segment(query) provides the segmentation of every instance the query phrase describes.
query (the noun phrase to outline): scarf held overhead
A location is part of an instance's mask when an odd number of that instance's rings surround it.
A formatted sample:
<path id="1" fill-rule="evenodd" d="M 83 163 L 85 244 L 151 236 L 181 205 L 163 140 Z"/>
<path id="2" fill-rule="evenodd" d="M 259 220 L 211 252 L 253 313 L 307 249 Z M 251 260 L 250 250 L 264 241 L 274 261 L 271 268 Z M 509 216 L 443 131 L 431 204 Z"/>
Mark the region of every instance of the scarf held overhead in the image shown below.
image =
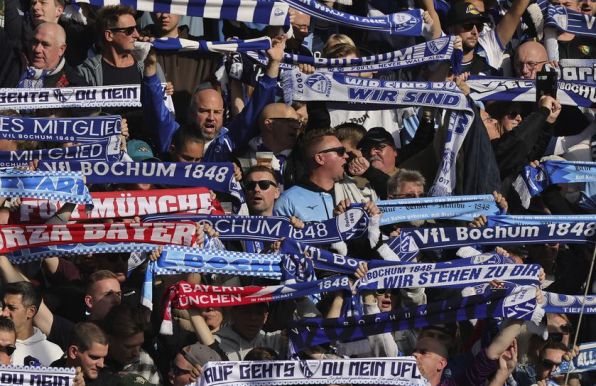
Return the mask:
<path id="1" fill-rule="evenodd" d="M 86 224 L 40 225 L 0 225 L 0 254 L 26 248 L 54 245 L 81 243 L 97 241 L 108 242 L 130 242 L 151 243 L 159 245 L 165 244 L 192 245 L 196 242 L 196 225 L 188 223 L 113 223 L 109 224 Z"/>
<path id="2" fill-rule="evenodd" d="M 222 216 L 196 215 L 165 215 L 147 216 L 143 221 L 190 221 L 209 224 L 218 233 L 221 240 L 251 240 L 271 242 L 284 238 L 288 238 L 310 244 L 322 244 L 333 243 L 363 236 L 368 228 L 368 214 L 360 207 L 352 207 L 345 212 L 334 218 L 321 222 L 309 222 L 301 229 L 292 226 L 290 220 L 284 217 L 268 216 L 236 216 L 232 215 Z"/>
<path id="3" fill-rule="evenodd" d="M 23 140 L 45 142 L 88 142 L 97 141 L 121 134 L 121 116 L 115 116 L 89 117 L 79 118 L 48 118 L 18 117 L 0 116 L 0 138 L 10 140 Z"/>
<path id="4" fill-rule="evenodd" d="M 289 25 L 288 12 L 289 6 L 281 2 L 266 0 L 222 0 L 216 1 L 194 0 L 174 0 L 166 2 L 133 0 L 125 3 L 139 11 L 170 13 L 178 15 L 196 16 L 206 18 L 247 22 L 278 26 Z M 101 7 L 109 5 L 117 5 L 122 2 L 119 0 L 78 0 L 77 3 L 88 3 L 94 6 Z"/>
<path id="5" fill-rule="evenodd" d="M 107 107 L 141 107 L 140 96 L 140 85 L 119 85 L 114 86 L 75 87 L 61 88 L 44 88 L 32 89 L 0 88 L 0 111 L 4 110 L 70 108 Z"/>
<path id="6" fill-rule="evenodd" d="M 318 318 L 306 318 L 293 322 L 288 329 L 288 334 L 295 351 L 302 351 L 310 347 L 331 342 L 351 342 L 363 339 L 373 335 L 408 329 L 421 328 L 429 325 L 449 323 L 464 320 L 494 318 L 508 318 L 530 320 L 538 324 L 545 314 L 536 301 L 536 288 L 532 286 L 522 286 L 507 290 L 487 291 L 482 294 L 458 298 L 452 297 L 440 302 L 430 303 L 416 307 L 401 308 L 395 311 L 354 317 L 344 317 L 332 319 Z"/>
<path id="7" fill-rule="evenodd" d="M 83 220 L 142 216 L 160 213 L 174 213 L 178 212 L 195 213 L 224 214 L 217 201 L 213 201 L 209 189 L 198 187 L 197 188 L 161 189 L 142 191 L 131 191 L 95 192 L 91 193 L 91 201 L 94 207 L 90 212 L 82 205 L 77 206 L 70 216 L 71 220 Z M 39 199 L 22 199 L 19 209 L 11 214 L 12 222 L 43 222 L 52 216 L 63 206 L 58 203 Z M 169 221 L 179 221 L 173 219 Z"/>
<path id="8" fill-rule="evenodd" d="M 40 162 L 38 166 L 39 170 L 60 171 L 80 171 L 86 178 L 88 183 L 95 184 L 126 183 L 145 183 L 178 186 L 199 186 L 220 192 L 230 193 L 241 202 L 245 202 L 242 188 L 234 176 L 233 163 L 212 163 L 140 162 L 118 162 L 110 163 L 101 161 L 91 162 L 82 161 L 80 162 L 60 161 L 58 162 Z"/>
<path id="9" fill-rule="evenodd" d="M 208 41 L 200 40 L 198 41 L 180 38 L 170 38 L 166 37 L 157 39 L 152 42 L 142 42 L 153 46 L 156 50 L 165 51 L 177 51 L 181 52 L 190 51 L 194 51 L 202 53 L 211 52 L 224 53 L 253 51 L 268 50 L 271 46 L 271 39 L 268 37 L 262 37 L 254 39 L 241 40 L 239 39 L 233 39 L 226 41 Z"/>
<path id="10" fill-rule="evenodd" d="M 341 384 L 371 384 L 421 386 L 428 386 L 427 382 L 420 373 L 417 367 L 416 360 L 412 357 L 391 358 L 335 360 L 266 361 L 208 362 L 203 368 L 203 373 L 193 386 L 246 386 L 279 385 Z"/>
<path id="11" fill-rule="evenodd" d="M 446 219 L 472 221 L 476 217 L 482 215 L 492 215 L 499 214 L 501 211 L 496 204 L 492 195 L 477 195 L 473 196 L 434 197 L 422 198 L 400 199 L 377 201 L 376 204 L 383 214 L 381 218 L 380 225 L 385 225 L 417 220 L 440 219 Z"/>
<path id="12" fill-rule="evenodd" d="M 592 243 L 596 240 L 596 223 L 592 222 L 586 223 L 581 222 L 567 223 L 554 223 L 539 225 L 500 226 L 477 228 L 460 227 L 412 228 L 402 228 L 399 236 L 389 239 L 388 243 L 390 247 L 400 258 L 408 260 L 417 255 L 420 250 L 428 250 L 461 247 L 475 244 L 483 245 L 534 244 L 562 242 L 575 244 Z"/>
<path id="13" fill-rule="evenodd" d="M 0 197 L 23 197 L 34 198 L 65 202 L 86 205 L 93 205 L 92 199 L 86 186 L 83 176 L 77 172 L 50 172 L 7 169 L 0 171 Z"/>

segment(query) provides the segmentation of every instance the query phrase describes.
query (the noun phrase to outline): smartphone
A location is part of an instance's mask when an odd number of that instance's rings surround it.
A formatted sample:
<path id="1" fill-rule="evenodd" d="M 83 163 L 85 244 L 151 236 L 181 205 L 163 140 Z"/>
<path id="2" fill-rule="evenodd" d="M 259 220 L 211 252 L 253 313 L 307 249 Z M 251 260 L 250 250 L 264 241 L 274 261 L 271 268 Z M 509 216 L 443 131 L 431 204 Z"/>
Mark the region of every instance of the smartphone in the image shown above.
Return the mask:
<path id="1" fill-rule="evenodd" d="M 550 71 L 543 68 L 543 69 L 536 74 L 536 101 L 538 102 L 542 96 L 547 95 L 552 97 L 556 99 L 557 95 L 557 87 L 558 75 L 556 71 Z"/>

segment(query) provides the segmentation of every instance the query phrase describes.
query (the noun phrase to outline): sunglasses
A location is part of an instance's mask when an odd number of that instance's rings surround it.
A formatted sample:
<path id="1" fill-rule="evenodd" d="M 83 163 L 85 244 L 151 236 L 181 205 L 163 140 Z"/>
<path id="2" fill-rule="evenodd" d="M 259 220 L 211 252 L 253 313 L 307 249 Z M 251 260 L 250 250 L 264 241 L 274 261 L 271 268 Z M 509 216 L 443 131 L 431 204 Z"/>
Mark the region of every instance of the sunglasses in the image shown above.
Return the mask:
<path id="1" fill-rule="evenodd" d="M 547 359 L 543 359 L 541 362 L 543 367 L 546 369 L 551 369 L 560 365 L 562 363 L 557 363 Z"/>
<path id="2" fill-rule="evenodd" d="M 117 32 L 121 32 L 128 36 L 132 35 L 137 29 L 137 27 L 135 24 L 134 26 L 117 28 L 113 28 L 107 29 L 110 31 L 115 33 Z"/>
<path id="3" fill-rule="evenodd" d="M 462 27 L 465 32 L 470 32 L 475 26 L 476 28 L 476 29 L 479 33 L 483 31 L 484 25 L 484 23 L 479 23 L 468 23 L 462 24 Z"/>
<path id="4" fill-rule="evenodd" d="M 286 124 L 289 125 L 297 127 L 301 127 L 302 126 L 301 122 L 297 119 L 293 118 L 268 118 L 274 121 L 278 121 Z"/>
<path id="5" fill-rule="evenodd" d="M 346 153 L 346 148 L 342 146 L 343 147 L 336 147 L 323 150 L 318 152 L 319 153 L 324 153 L 335 152 L 339 155 L 337 156 L 343 157 Z"/>
<path id="6" fill-rule="evenodd" d="M 277 184 L 275 182 L 268 180 L 260 180 L 258 181 L 249 181 L 245 183 L 245 188 L 250 191 L 255 190 L 255 189 L 258 184 L 259 189 L 263 191 L 269 189 L 270 185 L 271 186 L 277 187 Z"/>
<path id="7" fill-rule="evenodd" d="M 519 115 L 521 118 L 522 114 L 520 111 L 511 111 L 506 114 L 506 115 L 509 119 L 513 120 L 514 119 Z"/>
<path id="8" fill-rule="evenodd" d="M 560 331 L 561 329 L 562 334 L 566 335 L 571 333 L 572 331 L 572 326 L 569 324 L 566 324 L 559 326 Z"/>
<path id="9" fill-rule="evenodd" d="M 10 356 L 13 354 L 16 349 L 16 347 L 11 345 L 4 346 L 0 345 L 0 352 L 3 352 Z"/>

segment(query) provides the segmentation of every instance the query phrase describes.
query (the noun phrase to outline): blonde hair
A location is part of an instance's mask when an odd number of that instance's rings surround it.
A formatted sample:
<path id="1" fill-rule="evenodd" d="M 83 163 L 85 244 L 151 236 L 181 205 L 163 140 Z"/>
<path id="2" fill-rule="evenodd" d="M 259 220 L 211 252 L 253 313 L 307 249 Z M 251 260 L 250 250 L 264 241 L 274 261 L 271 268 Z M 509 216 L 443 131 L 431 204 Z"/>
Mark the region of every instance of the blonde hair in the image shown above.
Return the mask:
<path id="1" fill-rule="evenodd" d="M 329 57 L 328 53 L 332 50 L 333 47 L 340 44 L 344 44 L 349 45 L 356 48 L 354 41 L 347 35 L 343 34 L 332 34 L 327 40 L 323 49 L 322 54 L 325 57 Z"/>

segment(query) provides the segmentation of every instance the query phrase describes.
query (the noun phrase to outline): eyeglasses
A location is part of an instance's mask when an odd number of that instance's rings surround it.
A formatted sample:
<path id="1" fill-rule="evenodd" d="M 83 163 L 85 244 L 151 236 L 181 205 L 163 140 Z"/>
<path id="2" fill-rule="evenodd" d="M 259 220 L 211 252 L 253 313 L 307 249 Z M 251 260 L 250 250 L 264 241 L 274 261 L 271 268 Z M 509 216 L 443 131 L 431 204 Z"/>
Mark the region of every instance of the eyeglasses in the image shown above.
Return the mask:
<path id="1" fill-rule="evenodd" d="M 346 153 L 346 148 L 342 146 L 343 147 L 336 147 L 323 150 L 318 152 L 319 153 L 324 153 L 335 152 L 339 155 L 337 156 L 343 157 Z"/>
<path id="2" fill-rule="evenodd" d="M 484 23 L 477 22 L 479 23 L 468 23 L 462 24 L 462 29 L 463 27 L 464 32 L 470 32 L 475 26 L 478 33 L 482 32 L 484 27 Z"/>
<path id="3" fill-rule="evenodd" d="M 174 375 L 175 376 L 185 375 L 190 373 L 192 371 L 189 369 L 185 369 L 181 368 L 178 366 L 173 362 L 171 364 L 171 368 Z"/>
<path id="4" fill-rule="evenodd" d="M 559 326 L 559 330 L 560 329 L 562 334 L 567 335 L 571 333 L 572 331 L 572 326 L 569 324 L 566 324 Z"/>
<path id="5" fill-rule="evenodd" d="M 562 363 L 557 363 L 547 359 L 542 359 L 541 364 L 542 362 L 542 366 L 546 369 L 552 369 L 552 368 L 560 365 Z"/>
<path id="6" fill-rule="evenodd" d="M 519 69 L 523 69 L 526 64 L 530 70 L 534 70 L 539 64 L 543 64 L 547 62 L 548 61 L 543 61 L 535 62 L 533 61 L 523 62 L 518 61 L 516 64 Z"/>
<path id="7" fill-rule="evenodd" d="M 298 119 L 292 118 L 269 118 L 269 119 L 274 121 L 279 122 L 291 128 L 294 128 L 298 129 L 304 126 L 302 124 Z"/>
<path id="8" fill-rule="evenodd" d="M 271 186 L 277 187 L 277 184 L 275 182 L 268 180 L 261 180 L 257 181 L 249 181 L 245 183 L 245 188 L 250 191 L 255 190 L 256 186 L 258 186 L 260 190 L 264 191 L 265 190 L 269 189 L 270 185 Z"/>
<path id="9" fill-rule="evenodd" d="M 11 345 L 4 346 L 0 345 L 0 352 L 3 352 L 10 356 L 13 354 L 16 349 L 16 347 Z"/>
<path id="10" fill-rule="evenodd" d="M 124 27 L 111 28 L 109 29 L 108 30 L 115 33 L 117 32 L 121 32 L 128 36 L 132 35 L 136 30 L 137 32 L 137 27 L 135 24 L 134 26 Z"/>

